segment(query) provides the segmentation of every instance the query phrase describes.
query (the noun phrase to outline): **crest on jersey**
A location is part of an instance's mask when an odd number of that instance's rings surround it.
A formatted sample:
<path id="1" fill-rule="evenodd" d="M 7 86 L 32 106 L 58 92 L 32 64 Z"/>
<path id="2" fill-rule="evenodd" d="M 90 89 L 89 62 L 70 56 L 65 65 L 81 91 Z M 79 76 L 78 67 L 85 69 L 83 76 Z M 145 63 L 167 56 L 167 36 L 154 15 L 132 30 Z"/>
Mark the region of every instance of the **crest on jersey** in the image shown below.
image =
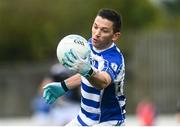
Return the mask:
<path id="1" fill-rule="evenodd" d="M 115 71 L 117 71 L 118 65 L 115 63 L 111 63 L 111 68 Z"/>

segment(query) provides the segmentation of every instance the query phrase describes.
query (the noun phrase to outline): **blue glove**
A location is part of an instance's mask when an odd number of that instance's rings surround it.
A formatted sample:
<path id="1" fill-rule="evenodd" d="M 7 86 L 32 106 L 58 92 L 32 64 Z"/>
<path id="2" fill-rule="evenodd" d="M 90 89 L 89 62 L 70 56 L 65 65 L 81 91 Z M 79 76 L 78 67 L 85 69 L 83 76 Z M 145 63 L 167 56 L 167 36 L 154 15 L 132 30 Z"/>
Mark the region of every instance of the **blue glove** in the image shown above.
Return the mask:
<path id="1" fill-rule="evenodd" d="M 79 73 L 83 76 L 87 78 L 91 76 L 93 72 L 93 70 L 92 70 L 89 58 L 91 57 L 87 56 L 86 59 L 83 59 L 79 56 L 78 55 L 76 51 L 72 49 L 70 51 L 65 53 L 63 58 L 62 61 L 63 65 L 67 68 L 77 73 Z"/>
<path id="2" fill-rule="evenodd" d="M 67 86 L 66 88 L 66 84 L 63 80 L 62 82 L 55 82 L 49 83 L 43 87 L 44 91 L 43 92 L 43 98 L 45 99 L 46 103 L 50 104 L 54 103 L 57 98 L 65 94 L 68 90 Z"/>

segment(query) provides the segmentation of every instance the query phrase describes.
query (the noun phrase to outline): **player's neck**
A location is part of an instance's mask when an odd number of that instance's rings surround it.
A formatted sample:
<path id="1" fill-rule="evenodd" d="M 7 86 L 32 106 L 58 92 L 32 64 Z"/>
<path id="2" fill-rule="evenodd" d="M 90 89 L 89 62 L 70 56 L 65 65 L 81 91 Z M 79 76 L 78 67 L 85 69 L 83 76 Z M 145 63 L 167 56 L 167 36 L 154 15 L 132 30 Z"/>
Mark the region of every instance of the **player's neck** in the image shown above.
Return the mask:
<path id="1" fill-rule="evenodd" d="M 93 50 L 97 52 L 98 53 L 102 52 L 113 47 L 115 44 L 113 43 L 108 47 L 106 48 L 101 50 L 96 48 L 96 47 L 93 46 Z"/>

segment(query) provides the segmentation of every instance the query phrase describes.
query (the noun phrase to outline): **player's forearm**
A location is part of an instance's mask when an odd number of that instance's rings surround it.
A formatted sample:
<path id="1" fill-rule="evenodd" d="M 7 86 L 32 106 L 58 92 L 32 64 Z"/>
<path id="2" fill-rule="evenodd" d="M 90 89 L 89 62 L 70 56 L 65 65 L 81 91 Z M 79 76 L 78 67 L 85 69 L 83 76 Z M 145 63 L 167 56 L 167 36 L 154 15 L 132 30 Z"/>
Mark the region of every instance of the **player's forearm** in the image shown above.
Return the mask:
<path id="1" fill-rule="evenodd" d="M 95 74 L 88 78 L 88 80 L 91 84 L 92 85 L 98 89 L 101 89 L 99 90 L 106 88 L 111 82 L 111 78 L 107 72 L 96 72 Z"/>
<path id="2" fill-rule="evenodd" d="M 66 85 L 69 90 L 80 86 L 81 82 L 81 75 L 79 74 L 75 74 L 77 75 L 74 75 L 69 78 L 65 80 L 66 84 Z"/>

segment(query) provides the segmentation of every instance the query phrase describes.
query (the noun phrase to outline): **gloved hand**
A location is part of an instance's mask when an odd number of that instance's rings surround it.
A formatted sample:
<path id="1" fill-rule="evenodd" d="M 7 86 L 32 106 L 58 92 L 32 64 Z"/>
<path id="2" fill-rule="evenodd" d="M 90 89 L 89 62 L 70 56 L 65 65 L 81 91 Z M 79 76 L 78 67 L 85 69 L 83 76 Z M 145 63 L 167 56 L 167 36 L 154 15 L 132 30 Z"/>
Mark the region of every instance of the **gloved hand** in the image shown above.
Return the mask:
<path id="1" fill-rule="evenodd" d="M 43 97 L 48 104 L 50 104 L 54 103 L 57 98 L 65 94 L 68 90 L 67 86 L 66 88 L 66 84 L 63 80 L 62 82 L 55 82 L 49 83 L 43 87 L 44 91 L 43 92 Z"/>
<path id="2" fill-rule="evenodd" d="M 90 61 L 88 56 L 87 55 L 86 59 L 83 59 L 79 56 L 78 55 L 75 50 L 71 49 L 70 51 L 65 53 L 63 58 L 62 61 L 64 66 L 69 69 L 76 72 L 81 74 L 83 76 L 87 78 L 90 77 L 93 72 L 92 68 L 91 67 Z"/>

